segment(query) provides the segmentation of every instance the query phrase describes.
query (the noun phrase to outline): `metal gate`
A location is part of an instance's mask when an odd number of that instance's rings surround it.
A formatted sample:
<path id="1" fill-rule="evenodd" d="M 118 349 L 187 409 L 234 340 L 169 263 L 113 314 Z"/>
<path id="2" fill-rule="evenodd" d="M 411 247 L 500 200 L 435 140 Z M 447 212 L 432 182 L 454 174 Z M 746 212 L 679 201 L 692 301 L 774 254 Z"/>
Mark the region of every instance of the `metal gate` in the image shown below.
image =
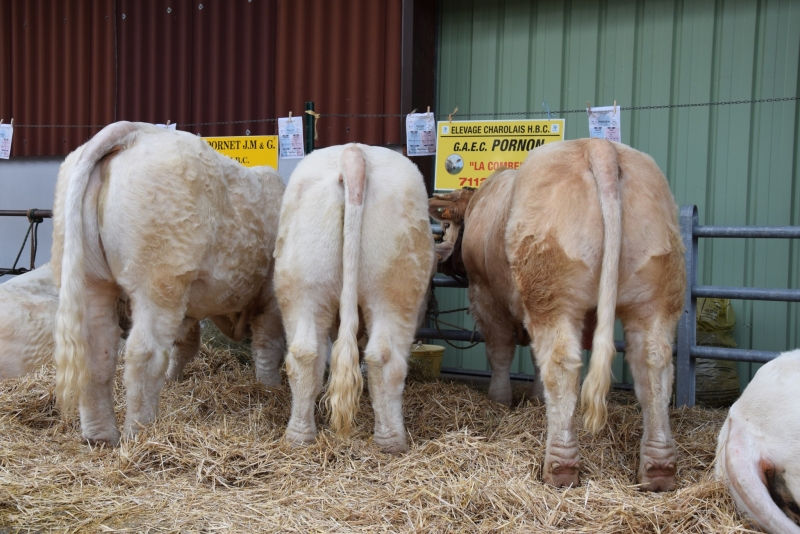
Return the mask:
<path id="1" fill-rule="evenodd" d="M 695 358 L 702 358 L 742 362 L 765 363 L 775 358 L 779 352 L 701 346 L 696 345 L 696 313 L 698 297 L 712 297 L 733 299 L 800 302 L 800 289 L 767 289 L 729 286 L 709 286 L 697 284 L 698 238 L 800 238 L 800 226 L 763 227 L 757 226 L 700 226 L 698 222 L 697 206 L 685 204 L 680 211 L 680 224 L 682 239 L 686 250 L 684 256 L 687 280 L 683 314 L 678 325 L 677 344 L 672 353 L 677 354 L 677 369 L 675 387 L 676 406 L 693 406 L 695 402 Z M 480 333 L 427 327 L 418 330 L 418 337 L 424 338 L 466 341 L 484 341 Z M 434 287 L 467 287 L 463 282 L 438 274 L 433 280 Z M 473 375 L 489 375 L 488 372 L 470 370 L 444 369 L 449 372 Z M 533 375 L 516 374 L 514 378 L 532 381 Z M 619 352 L 625 352 L 624 342 L 619 340 L 614 342 Z"/>

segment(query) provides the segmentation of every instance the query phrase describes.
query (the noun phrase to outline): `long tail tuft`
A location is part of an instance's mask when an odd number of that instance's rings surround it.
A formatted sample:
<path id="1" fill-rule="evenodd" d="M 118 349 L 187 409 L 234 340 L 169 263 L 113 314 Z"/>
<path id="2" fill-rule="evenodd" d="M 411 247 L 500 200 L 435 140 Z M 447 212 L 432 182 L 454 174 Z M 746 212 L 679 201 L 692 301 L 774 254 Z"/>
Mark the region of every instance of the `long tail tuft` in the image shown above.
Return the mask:
<path id="1" fill-rule="evenodd" d="M 357 333 L 359 324 L 358 309 L 358 268 L 360 261 L 361 231 L 364 208 L 364 198 L 366 182 L 366 160 L 359 146 L 353 145 L 344 149 L 340 157 L 340 170 L 344 186 L 345 198 L 343 240 L 343 285 L 340 300 L 340 317 L 341 321 L 337 339 L 333 344 L 329 378 L 325 401 L 331 417 L 331 427 L 338 434 L 345 437 L 349 435 L 353 421 L 357 412 L 363 384 L 359 366 L 359 355 L 357 343 Z"/>
<path id="2" fill-rule="evenodd" d="M 56 347 L 54 357 L 57 369 L 56 380 L 56 397 L 61 409 L 62 417 L 66 419 L 73 414 L 88 381 L 87 354 L 89 350 L 87 328 L 85 323 L 86 307 L 86 292 L 83 223 L 83 199 L 96 164 L 104 157 L 119 148 L 119 144 L 125 136 L 138 129 L 136 123 L 118 122 L 106 127 L 87 143 L 69 175 L 64 206 L 64 249 L 61 270 L 61 285 L 55 335 Z"/>
<path id="3" fill-rule="evenodd" d="M 621 206 L 618 181 L 619 169 L 616 150 L 609 141 L 590 141 L 588 145 L 589 159 L 593 173 L 596 179 L 604 227 L 604 247 L 599 288 L 597 315 L 598 320 L 593 339 L 591 356 L 588 373 L 582 387 L 581 395 L 584 423 L 588 431 L 594 434 L 600 431 L 607 421 L 607 408 L 606 399 L 611 383 L 611 364 L 616 352 L 614 345 L 614 328 L 622 235 L 621 224 Z"/>

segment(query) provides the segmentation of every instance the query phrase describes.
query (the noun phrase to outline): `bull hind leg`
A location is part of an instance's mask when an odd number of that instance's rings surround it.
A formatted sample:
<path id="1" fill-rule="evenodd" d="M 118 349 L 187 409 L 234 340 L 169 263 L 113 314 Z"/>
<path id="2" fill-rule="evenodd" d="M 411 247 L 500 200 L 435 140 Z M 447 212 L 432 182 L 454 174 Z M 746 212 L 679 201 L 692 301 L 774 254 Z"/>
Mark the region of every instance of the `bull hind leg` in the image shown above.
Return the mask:
<path id="1" fill-rule="evenodd" d="M 285 440 L 294 447 L 314 442 L 317 434 L 315 415 L 316 400 L 322 390 L 328 343 L 328 331 L 333 318 L 326 314 L 320 313 L 316 306 L 298 310 L 298 302 L 294 301 L 293 310 L 286 313 L 284 317 L 288 344 L 288 348 L 285 359 L 287 376 L 292 393 L 291 416 L 285 432 Z M 299 318 L 295 315 L 299 310 L 304 315 Z"/>
<path id="2" fill-rule="evenodd" d="M 507 305 L 496 303 L 489 294 L 473 284 L 469 290 L 472 311 L 476 322 L 485 340 L 486 353 L 492 370 L 488 395 L 490 399 L 501 404 L 510 405 L 512 401 L 512 394 L 510 378 L 510 370 L 516 346 L 516 338 L 513 328 L 514 320 L 506 311 Z"/>
<path id="3" fill-rule="evenodd" d="M 573 426 L 573 416 L 577 402 L 581 367 L 580 327 L 582 318 L 571 319 L 564 314 L 549 324 L 534 325 L 528 320 L 528 329 L 532 336 L 532 349 L 538 364 L 544 388 L 548 428 L 542 481 L 557 487 L 578 485 L 580 461 L 578 442 Z"/>
<path id="4" fill-rule="evenodd" d="M 282 320 L 276 299 L 272 297 L 264 312 L 251 320 L 252 336 L 252 348 L 253 358 L 256 370 L 256 378 L 266 387 L 280 386 L 281 382 L 280 366 L 283 359 L 283 353 L 285 346 Z"/>
<path id="5" fill-rule="evenodd" d="M 183 379 L 183 371 L 187 363 L 191 361 L 199 352 L 201 341 L 201 329 L 199 321 L 193 319 L 185 318 L 181 330 L 186 330 L 175 343 L 171 353 L 166 378 L 170 381 L 178 381 Z"/>
<path id="6" fill-rule="evenodd" d="M 134 438 L 143 425 L 151 423 L 157 417 L 159 396 L 164 384 L 172 346 L 181 329 L 185 311 L 183 306 L 163 307 L 141 295 L 132 294 L 133 312 L 133 326 L 126 345 L 124 381 L 126 388 L 127 409 L 124 427 L 127 438 Z"/>
<path id="7" fill-rule="evenodd" d="M 90 443 L 107 443 L 116 445 L 120 437 L 114 409 L 114 383 L 117 361 L 118 347 L 121 335 L 117 313 L 118 287 L 112 283 L 88 282 L 87 287 L 87 301 L 86 318 L 89 334 L 88 338 L 89 350 L 87 363 L 89 376 L 86 388 L 81 395 L 79 406 L 82 434 Z"/>
<path id="8" fill-rule="evenodd" d="M 656 315 L 649 317 L 629 317 L 623 313 L 622 320 L 625 332 L 626 348 L 626 359 L 629 363 L 634 380 L 635 393 L 642 406 L 643 424 L 639 466 L 637 477 L 641 489 L 648 491 L 668 491 L 675 488 L 676 460 L 676 445 L 671 435 L 668 412 L 672 389 L 673 371 L 671 342 L 675 327 L 674 323 Z"/>
<path id="9" fill-rule="evenodd" d="M 414 334 L 414 320 L 405 321 L 395 318 L 384 317 L 374 319 L 370 327 L 369 339 L 365 351 L 365 359 L 368 369 L 368 386 L 374 412 L 374 442 L 385 452 L 398 453 L 407 451 L 407 442 L 402 410 L 402 397 L 408 368 L 407 363 Z"/>

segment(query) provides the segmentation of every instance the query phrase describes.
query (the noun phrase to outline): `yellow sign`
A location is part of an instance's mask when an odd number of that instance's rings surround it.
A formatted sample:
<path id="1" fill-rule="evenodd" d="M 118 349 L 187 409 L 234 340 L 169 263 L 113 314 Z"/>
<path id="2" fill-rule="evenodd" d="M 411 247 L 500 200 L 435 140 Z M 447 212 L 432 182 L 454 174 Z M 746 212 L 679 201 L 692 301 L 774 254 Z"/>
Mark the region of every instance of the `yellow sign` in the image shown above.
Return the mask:
<path id="1" fill-rule="evenodd" d="M 540 120 L 524 119 L 523 120 L 471 121 L 441 121 L 438 126 L 435 178 L 435 190 L 452 190 L 466 186 L 479 187 L 487 177 L 497 170 L 503 168 L 518 168 L 527 156 L 529 151 L 545 144 L 564 139 L 565 119 Z"/>
<path id="2" fill-rule="evenodd" d="M 210 146 L 220 153 L 234 159 L 246 167 L 268 165 L 277 170 L 278 166 L 278 136 L 242 136 L 240 137 L 211 137 L 203 138 Z"/>

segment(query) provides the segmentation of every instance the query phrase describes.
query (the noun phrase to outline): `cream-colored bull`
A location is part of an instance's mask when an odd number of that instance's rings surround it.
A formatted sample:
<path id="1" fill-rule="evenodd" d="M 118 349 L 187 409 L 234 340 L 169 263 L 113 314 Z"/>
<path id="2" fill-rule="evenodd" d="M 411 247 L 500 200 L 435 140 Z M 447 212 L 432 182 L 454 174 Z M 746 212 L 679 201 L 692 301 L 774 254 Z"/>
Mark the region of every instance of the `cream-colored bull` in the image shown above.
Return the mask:
<path id="1" fill-rule="evenodd" d="M 159 394 L 166 376 L 169 353 L 175 339 L 199 342 L 198 320 L 208 316 L 238 313 L 242 324 L 251 323 L 254 339 L 254 358 L 265 383 L 277 383 L 282 349 L 282 331 L 278 309 L 271 291 L 272 257 L 283 185 L 277 173 L 268 167 L 248 169 L 214 151 L 201 139 L 188 133 L 164 130 L 148 124 L 121 122 L 108 126 L 68 156 L 59 173 L 54 209 L 53 272 L 60 294 L 56 325 L 57 398 L 66 417 L 79 404 L 83 436 L 91 442 L 117 443 L 120 436 L 113 408 L 113 383 L 119 335 L 116 306 L 121 293 L 130 299 L 133 325 L 125 347 L 125 376 L 127 411 L 123 430 L 130 438 L 156 417 Z"/>
<path id="2" fill-rule="evenodd" d="M 666 180 L 651 157 L 620 144 L 599 140 L 579 140 L 554 143 L 533 150 L 517 171 L 507 170 L 488 178 L 479 190 L 459 190 L 430 199 L 430 214 L 447 226 L 445 248 L 450 249 L 464 224 L 460 258 L 453 258 L 456 268 L 461 260 L 469 279 L 469 294 L 473 315 L 486 340 L 486 350 L 493 372 L 489 395 L 496 401 L 510 402 L 509 371 L 516 341 L 526 336 L 518 334 L 525 328 L 533 341 L 531 345 L 543 381 L 549 421 L 543 480 L 558 486 L 578 484 L 579 452 L 572 419 L 577 400 L 581 363 L 580 334 L 586 312 L 596 307 L 598 319 L 589 371 L 581 392 L 585 425 L 592 432 L 598 432 L 606 422 L 606 397 L 610 384 L 610 365 L 615 352 L 613 341 L 615 315 L 622 319 L 636 394 L 642 404 L 644 425 L 638 479 L 645 490 L 669 490 L 675 486 L 676 451 L 669 427 L 668 410 L 672 385 L 671 345 L 683 303 L 685 276 L 675 205 Z"/>
<path id="3" fill-rule="evenodd" d="M 402 412 L 402 396 L 410 347 L 422 316 L 424 300 L 434 265 L 434 246 L 427 213 L 426 191 L 420 173 L 408 159 L 388 149 L 355 144 L 316 150 L 302 161 L 291 176 L 282 207 L 278 239 L 275 252 L 275 287 L 287 334 L 286 368 L 293 394 L 292 413 L 286 432 L 286 440 L 297 445 L 314 441 L 317 431 L 314 419 L 315 400 L 321 390 L 330 331 L 336 339 L 332 351 L 330 377 L 326 395 L 333 429 L 346 436 L 349 432 L 362 388 L 356 340 L 361 309 L 369 339 L 365 351 L 369 389 L 375 411 L 374 441 L 385 451 L 402 451 L 407 448 Z M 342 321 L 337 334 L 331 331 L 338 312 Z"/>
<path id="4" fill-rule="evenodd" d="M 800 410 L 797 405 L 800 394 L 800 349 L 783 354 L 760 368 L 739 399 L 733 404 L 719 435 L 716 462 L 716 473 L 727 485 L 737 505 L 742 509 L 762 528 L 771 534 L 800 534 Z"/>
<path id="5" fill-rule="evenodd" d="M 55 316 L 58 305 L 58 293 L 52 281 L 52 271 L 49 262 L 34 270 L 15 277 L 0 285 L 0 380 L 20 376 L 51 362 L 55 344 L 54 339 Z"/>
<path id="6" fill-rule="evenodd" d="M 0 285 L 0 380 L 22 376 L 42 366 L 52 364 L 55 347 L 55 320 L 58 307 L 58 291 L 53 280 L 53 272 L 49 262 L 36 269 L 15 277 Z M 185 338 L 177 340 L 171 352 L 167 376 L 168 380 L 180 380 L 186 364 L 197 355 L 200 347 L 200 333 L 199 322 L 186 329 Z M 235 341 L 241 341 L 246 331 L 237 330 L 242 328 L 240 313 L 232 316 L 213 316 L 209 318 L 223 334 Z M 130 328 L 130 311 L 126 299 L 119 299 L 117 310 L 123 337 L 128 335 Z M 275 374 L 270 375 L 267 370 L 257 369 L 257 376 L 268 385 L 274 385 Z M 267 383 L 267 379 L 272 379 L 273 383 Z"/>

